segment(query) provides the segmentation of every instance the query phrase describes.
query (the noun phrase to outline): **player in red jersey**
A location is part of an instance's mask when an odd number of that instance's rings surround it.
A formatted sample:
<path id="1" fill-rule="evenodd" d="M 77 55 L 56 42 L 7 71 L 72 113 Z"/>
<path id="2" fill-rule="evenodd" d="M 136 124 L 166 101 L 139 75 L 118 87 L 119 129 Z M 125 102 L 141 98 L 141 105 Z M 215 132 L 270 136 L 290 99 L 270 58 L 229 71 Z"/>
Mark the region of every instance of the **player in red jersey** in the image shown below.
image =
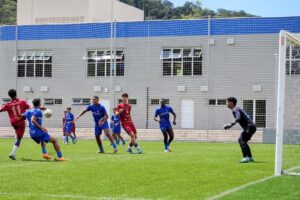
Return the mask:
<path id="1" fill-rule="evenodd" d="M 130 141 L 128 147 L 127 152 L 132 153 L 133 153 L 132 147 L 135 146 L 139 154 L 143 153 L 137 142 L 137 132 L 135 126 L 131 117 L 131 106 L 128 102 L 128 95 L 129 94 L 125 93 L 123 94 L 122 95 L 122 100 L 124 101 L 117 106 L 117 111 L 116 115 L 118 115 L 120 116 L 120 120 L 123 128 L 127 133 L 130 137 Z"/>
<path id="2" fill-rule="evenodd" d="M 16 141 L 14 145 L 13 149 L 10 155 L 8 156 L 13 160 L 15 160 L 15 156 L 17 151 L 19 147 L 24 134 L 26 125 L 24 119 L 23 121 L 22 115 L 26 110 L 30 108 L 30 106 L 25 100 L 19 99 L 17 97 L 17 93 L 15 89 L 9 89 L 8 94 L 11 99 L 11 101 L 7 103 L 0 108 L 0 112 L 8 112 L 9 118 L 10 118 L 10 122 L 12 126 L 15 130 L 16 136 Z"/>

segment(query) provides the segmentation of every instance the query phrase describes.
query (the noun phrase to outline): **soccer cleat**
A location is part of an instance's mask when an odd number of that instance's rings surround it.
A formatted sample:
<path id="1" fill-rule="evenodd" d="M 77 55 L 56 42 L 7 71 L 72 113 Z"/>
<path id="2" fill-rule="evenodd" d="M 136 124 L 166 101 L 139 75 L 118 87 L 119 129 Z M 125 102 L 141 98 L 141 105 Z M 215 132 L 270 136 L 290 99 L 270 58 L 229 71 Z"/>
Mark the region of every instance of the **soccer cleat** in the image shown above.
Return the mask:
<path id="1" fill-rule="evenodd" d="M 119 151 L 118 150 L 116 147 L 114 150 L 114 154 L 115 154 Z"/>
<path id="2" fill-rule="evenodd" d="M 103 154 L 105 153 L 103 149 L 102 151 L 97 152 Z"/>
<path id="3" fill-rule="evenodd" d="M 142 149 L 138 150 L 138 154 L 142 154 L 144 152 L 141 150 Z"/>
<path id="4" fill-rule="evenodd" d="M 123 146 L 126 145 L 126 142 L 123 142 Z"/>
<path id="5" fill-rule="evenodd" d="M 168 153 L 169 153 L 169 150 L 167 149 L 163 152 Z"/>
<path id="6" fill-rule="evenodd" d="M 251 160 L 247 157 L 244 157 L 246 158 L 241 159 L 239 163 L 249 163 L 250 161 Z"/>
<path id="7" fill-rule="evenodd" d="M 43 154 L 43 158 L 47 160 L 50 160 L 51 159 L 50 155 L 46 154 Z"/>
<path id="8" fill-rule="evenodd" d="M 135 152 L 131 149 L 127 149 L 127 152 L 132 154 L 133 153 Z"/>
<path id="9" fill-rule="evenodd" d="M 65 161 L 65 158 L 63 157 L 59 157 L 61 158 L 56 158 L 53 160 L 58 161 Z"/>
<path id="10" fill-rule="evenodd" d="M 70 144 L 69 143 L 65 141 L 64 144 L 66 145 Z"/>
<path id="11" fill-rule="evenodd" d="M 15 155 L 11 154 L 10 153 L 9 158 L 12 160 L 16 160 Z"/>
<path id="12" fill-rule="evenodd" d="M 254 158 L 253 157 L 249 157 L 249 161 L 251 162 L 255 162 Z"/>
<path id="13" fill-rule="evenodd" d="M 77 138 L 76 137 L 73 141 L 72 139 L 73 144 L 76 144 L 77 140 Z"/>

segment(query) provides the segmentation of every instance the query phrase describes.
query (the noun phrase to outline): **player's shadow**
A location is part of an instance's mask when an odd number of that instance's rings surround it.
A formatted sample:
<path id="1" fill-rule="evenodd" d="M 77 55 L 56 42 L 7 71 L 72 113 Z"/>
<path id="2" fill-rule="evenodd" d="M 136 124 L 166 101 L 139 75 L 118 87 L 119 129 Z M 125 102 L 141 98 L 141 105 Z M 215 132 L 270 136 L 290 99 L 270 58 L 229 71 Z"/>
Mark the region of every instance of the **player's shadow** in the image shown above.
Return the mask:
<path id="1" fill-rule="evenodd" d="M 51 162 L 51 160 L 41 160 L 43 159 L 38 160 L 23 158 L 19 159 L 22 161 L 29 162 Z"/>

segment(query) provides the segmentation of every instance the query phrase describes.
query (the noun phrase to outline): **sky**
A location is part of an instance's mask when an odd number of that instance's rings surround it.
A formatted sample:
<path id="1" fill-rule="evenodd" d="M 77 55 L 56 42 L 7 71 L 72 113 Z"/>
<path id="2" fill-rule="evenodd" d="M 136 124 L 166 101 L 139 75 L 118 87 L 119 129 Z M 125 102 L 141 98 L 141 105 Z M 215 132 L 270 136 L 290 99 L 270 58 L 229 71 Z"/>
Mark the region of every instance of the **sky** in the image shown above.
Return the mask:
<path id="1" fill-rule="evenodd" d="M 300 16 L 300 0 L 201 0 L 203 7 L 215 10 L 219 8 L 224 8 L 230 10 L 245 10 L 246 12 L 264 17 L 271 17 L 294 16 Z M 183 5 L 186 0 L 170 0 L 177 6 Z M 194 0 L 187 0 L 190 1 L 196 1 Z"/>

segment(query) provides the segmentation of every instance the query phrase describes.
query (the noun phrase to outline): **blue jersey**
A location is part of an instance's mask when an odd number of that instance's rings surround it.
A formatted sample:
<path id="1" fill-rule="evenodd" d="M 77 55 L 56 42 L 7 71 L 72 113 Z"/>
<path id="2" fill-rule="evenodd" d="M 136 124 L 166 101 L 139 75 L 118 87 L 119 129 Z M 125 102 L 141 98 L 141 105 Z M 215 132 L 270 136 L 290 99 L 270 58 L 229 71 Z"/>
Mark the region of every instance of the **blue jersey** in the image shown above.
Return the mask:
<path id="1" fill-rule="evenodd" d="M 65 115 L 66 123 L 69 123 L 73 121 L 74 119 L 74 115 L 72 113 L 68 113 Z"/>
<path id="2" fill-rule="evenodd" d="M 169 106 L 163 106 L 165 107 L 161 107 L 157 109 L 155 113 L 155 117 L 158 117 L 159 115 L 160 121 L 160 126 L 161 130 L 166 130 L 164 129 L 172 128 L 170 121 L 170 113 L 173 113 L 174 112 L 172 108 Z"/>
<path id="3" fill-rule="evenodd" d="M 94 121 L 97 123 L 105 116 L 107 112 L 106 111 L 105 107 L 100 104 L 97 105 L 91 104 L 86 108 L 87 111 L 91 111 L 94 118 Z"/>
<path id="4" fill-rule="evenodd" d="M 114 115 L 111 117 L 111 121 L 113 125 L 112 129 L 113 128 L 118 129 L 121 129 L 120 118 L 119 116 Z"/>
<path id="5" fill-rule="evenodd" d="M 32 122 L 31 120 L 33 116 L 36 117 L 37 120 L 36 120 L 39 125 L 42 125 L 42 118 L 43 116 L 42 111 L 38 108 L 33 108 L 31 109 L 26 111 L 23 115 L 28 120 L 30 131 L 30 133 L 34 133 L 37 129 L 39 130 Z"/>
<path id="6" fill-rule="evenodd" d="M 238 107 L 234 107 L 232 111 L 233 115 L 237 121 L 243 129 L 247 129 L 249 125 L 250 126 L 254 125 L 254 124 L 251 118 L 250 117 L 245 111 Z"/>

